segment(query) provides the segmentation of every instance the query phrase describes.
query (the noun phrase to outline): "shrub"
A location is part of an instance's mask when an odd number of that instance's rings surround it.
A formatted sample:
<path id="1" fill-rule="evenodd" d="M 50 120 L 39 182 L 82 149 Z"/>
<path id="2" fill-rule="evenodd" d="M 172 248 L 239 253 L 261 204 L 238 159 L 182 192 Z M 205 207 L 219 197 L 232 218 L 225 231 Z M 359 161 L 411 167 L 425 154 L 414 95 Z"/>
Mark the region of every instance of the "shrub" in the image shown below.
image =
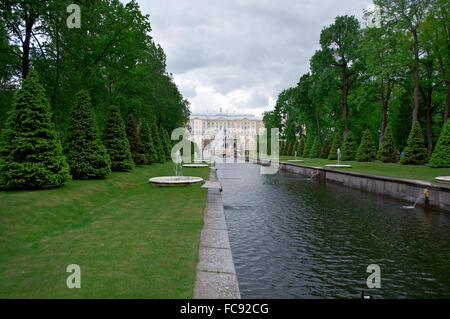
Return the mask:
<path id="1" fill-rule="evenodd" d="M 427 153 L 427 149 L 425 146 L 425 141 L 422 133 L 421 126 L 417 120 L 413 125 L 407 141 L 407 145 L 404 149 L 403 154 L 404 154 L 400 161 L 401 164 L 415 164 L 420 165 L 426 163 L 428 159 Z"/>
<path id="2" fill-rule="evenodd" d="M 356 158 L 358 161 L 363 162 L 371 161 L 371 160 L 375 159 L 376 153 L 376 151 L 372 141 L 372 138 L 369 129 L 366 129 L 363 134 L 363 136 L 359 147 L 357 151 Z"/>
<path id="3" fill-rule="evenodd" d="M 125 124 L 127 138 L 129 142 L 131 155 L 133 160 L 135 164 L 140 165 L 146 165 L 147 161 L 143 147 L 142 142 L 138 133 L 136 121 L 133 115 L 129 112 L 127 119 L 126 126 Z"/>
<path id="4" fill-rule="evenodd" d="M 43 86 L 40 84 L 37 73 L 31 69 L 27 77 L 22 83 L 22 87 L 14 97 L 13 104 L 0 137 L 0 187 L 6 189 L 25 189 L 50 188 L 62 186 L 66 180 L 70 178 L 69 167 L 63 154 L 62 147 L 53 122 L 49 104 Z"/>
<path id="5" fill-rule="evenodd" d="M 302 136 L 299 141 L 297 149 L 297 155 L 298 157 L 302 157 L 303 151 L 305 147 L 305 140 L 304 136 Z"/>
<path id="6" fill-rule="evenodd" d="M 450 120 L 447 120 L 443 127 L 437 143 L 430 160 L 430 166 L 435 168 L 440 167 L 450 167 Z"/>
<path id="7" fill-rule="evenodd" d="M 291 156 L 292 154 L 293 146 L 293 142 L 291 141 L 289 142 L 287 142 L 286 154 L 287 156 Z"/>
<path id="8" fill-rule="evenodd" d="M 328 155 L 328 159 L 331 160 L 337 159 L 337 151 L 341 146 L 342 137 L 341 132 L 337 131 L 334 136 L 329 154 Z"/>
<path id="9" fill-rule="evenodd" d="M 312 145 L 309 157 L 312 158 L 318 158 L 320 154 L 321 146 L 321 142 L 318 136 L 316 136 L 314 140 L 313 145 Z"/>
<path id="10" fill-rule="evenodd" d="M 103 178 L 111 173 L 111 162 L 108 153 L 99 136 L 98 129 L 96 125 L 94 112 L 91 105 L 89 93 L 83 89 L 77 95 L 77 100 L 72 112 L 68 131 L 65 144 L 65 150 L 70 168 L 70 172 L 74 179 L 84 179 Z"/>
<path id="11" fill-rule="evenodd" d="M 389 125 L 388 125 L 385 130 L 384 137 L 377 155 L 378 159 L 382 161 L 383 162 L 387 162 L 394 163 L 398 160 L 395 147 L 391 129 Z"/>
<path id="12" fill-rule="evenodd" d="M 151 136 L 151 130 L 149 125 L 147 121 L 144 121 L 141 125 L 139 129 L 139 134 L 142 144 L 143 151 L 145 156 L 147 160 L 147 164 L 151 164 L 157 162 L 157 156 L 154 144 L 153 143 Z"/>
<path id="13" fill-rule="evenodd" d="M 331 137 L 327 136 L 326 137 L 323 144 L 322 148 L 320 152 L 320 158 L 327 159 L 329 155 L 330 151 L 330 146 L 331 148 L 330 142 L 330 138 Z"/>
<path id="14" fill-rule="evenodd" d="M 164 129 L 163 134 L 163 136 L 165 144 L 166 156 L 167 160 L 169 160 L 171 159 L 172 143 L 167 130 Z"/>
<path id="15" fill-rule="evenodd" d="M 111 169 L 114 171 L 124 171 L 132 169 L 135 166 L 131 155 L 129 142 L 126 135 L 125 128 L 120 112 L 119 108 L 115 106 L 111 106 L 103 136 L 103 142 L 107 150 L 111 160 Z"/>
<path id="16" fill-rule="evenodd" d="M 306 137 L 306 141 L 305 146 L 303 152 L 303 157 L 309 158 L 308 157 L 310 156 L 310 152 L 313 145 L 312 145 L 314 141 L 313 137 L 310 135 Z"/>
<path id="17" fill-rule="evenodd" d="M 157 125 L 154 121 L 151 126 L 151 134 L 153 143 L 155 147 L 156 155 L 157 153 L 157 158 L 156 162 L 160 163 L 164 163 L 166 159 L 166 155 L 164 149 L 163 144 L 160 137 L 160 130 Z"/>
<path id="18" fill-rule="evenodd" d="M 356 156 L 357 149 L 357 145 L 355 136 L 352 131 L 348 131 L 344 142 L 342 148 L 341 156 L 341 160 L 345 161 L 346 160 L 354 160 Z"/>

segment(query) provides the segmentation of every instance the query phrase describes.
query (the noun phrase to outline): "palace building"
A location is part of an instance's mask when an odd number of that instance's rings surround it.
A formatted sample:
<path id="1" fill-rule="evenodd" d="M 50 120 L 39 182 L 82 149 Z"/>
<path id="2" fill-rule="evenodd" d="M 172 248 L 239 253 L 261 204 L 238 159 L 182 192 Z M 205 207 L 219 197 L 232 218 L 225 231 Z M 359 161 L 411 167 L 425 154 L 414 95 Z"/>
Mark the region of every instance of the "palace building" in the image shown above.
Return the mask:
<path id="1" fill-rule="evenodd" d="M 250 114 L 223 113 L 221 108 L 218 113 L 213 113 L 191 114 L 189 122 L 190 128 L 191 139 L 198 147 L 197 151 L 202 153 L 202 156 L 223 156 L 239 158 L 243 158 L 246 152 L 256 151 L 256 137 L 264 128 L 263 120 Z"/>

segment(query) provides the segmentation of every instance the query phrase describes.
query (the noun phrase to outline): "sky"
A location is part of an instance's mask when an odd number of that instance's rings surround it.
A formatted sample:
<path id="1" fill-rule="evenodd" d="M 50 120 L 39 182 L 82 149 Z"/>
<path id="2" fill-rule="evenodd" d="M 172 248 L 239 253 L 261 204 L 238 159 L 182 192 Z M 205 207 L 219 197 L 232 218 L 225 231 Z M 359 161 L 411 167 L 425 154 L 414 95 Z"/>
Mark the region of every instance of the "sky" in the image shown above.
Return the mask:
<path id="1" fill-rule="evenodd" d="M 206 0 L 138 0 L 142 13 L 149 14 L 153 39 L 161 45 L 167 56 L 167 67 L 184 98 L 189 100 L 192 113 L 218 112 L 220 107 L 225 112 L 248 113 L 261 117 L 263 112 L 273 109 L 278 95 L 283 89 L 295 86 L 302 74 L 308 72 L 310 58 L 319 47 L 320 32 L 325 27 L 333 23 L 336 15 L 354 15 L 361 20 L 365 9 L 369 7 L 371 0 Z"/>

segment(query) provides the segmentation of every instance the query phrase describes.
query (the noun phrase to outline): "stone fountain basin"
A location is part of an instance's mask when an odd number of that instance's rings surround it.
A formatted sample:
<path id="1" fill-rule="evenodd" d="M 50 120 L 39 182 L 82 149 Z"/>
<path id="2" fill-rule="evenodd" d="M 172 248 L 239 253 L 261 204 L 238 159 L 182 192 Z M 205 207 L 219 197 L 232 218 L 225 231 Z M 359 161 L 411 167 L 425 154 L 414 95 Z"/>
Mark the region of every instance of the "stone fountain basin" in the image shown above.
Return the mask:
<path id="1" fill-rule="evenodd" d="M 450 183 L 450 176 L 439 176 L 434 178 L 436 179 L 436 180 L 440 182 Z"/>
<path id="2" fill-rule="evenodd" d="M 329 164 L 325 165 L 325 167 L 338 168 L 351 168 L 352 166 L 353 165 L 337 164 Z"/>
<path id="3" fill-rule="evenodd" d="M 190 176 L 163 176 L 161 177 L 157 177 L 151 178 L 150 177 L 149 182 L 153 185 L 161 187 L 178 187 L 197 184 L 203 182 L 203 178 Z"/>
<path id="4" fill-rule="evenodd" d="M 209 166 L 206 164 L 202 164 L 196 163 L 194 164 L 183 164 L 182 167 L 191 168 L 204 168 Z"/>

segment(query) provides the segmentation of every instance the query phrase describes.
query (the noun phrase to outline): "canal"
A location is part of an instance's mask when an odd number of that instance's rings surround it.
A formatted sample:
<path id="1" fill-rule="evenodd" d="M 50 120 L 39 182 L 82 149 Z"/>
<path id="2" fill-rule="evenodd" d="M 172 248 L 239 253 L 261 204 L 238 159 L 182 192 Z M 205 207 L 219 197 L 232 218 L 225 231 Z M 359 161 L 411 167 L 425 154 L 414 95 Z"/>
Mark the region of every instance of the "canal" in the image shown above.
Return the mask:
<path id="1" fill-rule="evenodd" d="M 323 183 L 300 176 L 282 172 L 272 175 L 260 175 L 260 166 L 253 164 L 217 164 L 218 176 L 223 186 L 222 193 L 230 241 L 242 298 L 359 298 L 362 290 L 376 298 L 450 298 L 450 214 L 418 208 L 412 209 L 401 208 L 407 203 L 329 183 Z M 366 283 L 369 275 L 366 271 L 369 264 L 378 264 L 381 269 L 381 288 L 368 289 Z"/>

